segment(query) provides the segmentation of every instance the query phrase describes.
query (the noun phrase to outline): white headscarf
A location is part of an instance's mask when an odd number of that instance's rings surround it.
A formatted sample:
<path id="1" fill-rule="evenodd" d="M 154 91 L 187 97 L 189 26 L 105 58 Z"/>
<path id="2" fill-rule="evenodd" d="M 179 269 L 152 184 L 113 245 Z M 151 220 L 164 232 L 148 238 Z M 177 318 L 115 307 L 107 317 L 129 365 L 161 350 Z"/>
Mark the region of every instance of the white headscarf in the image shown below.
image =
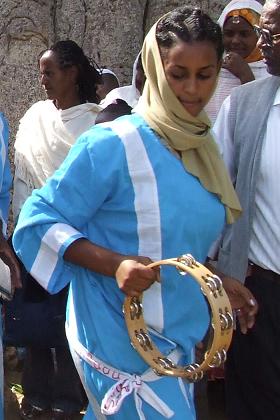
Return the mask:
<path id="1" fill-rule="evenodd" d="M 119 80 L 116 74 L 111 70 L 107 68 L 101 68 L 99 71 L 99 72 L 101 76 L 107 74 L 109 74 L 113 76 L 117 79 L 118 83 L 119 84 L 120 84 Z"/>
<path id="2" fill-rule="evenodd" d="M 257 1 L 255 0 L 232 0 L 223 10 L 217 22 L 222 28 L 225 22 L 226 18 L 226 17 L 230 12 L 234 10 L 245 9 L 250 9 L 254 11 L 259 14 L 261 14 L 263 6 Z"/>

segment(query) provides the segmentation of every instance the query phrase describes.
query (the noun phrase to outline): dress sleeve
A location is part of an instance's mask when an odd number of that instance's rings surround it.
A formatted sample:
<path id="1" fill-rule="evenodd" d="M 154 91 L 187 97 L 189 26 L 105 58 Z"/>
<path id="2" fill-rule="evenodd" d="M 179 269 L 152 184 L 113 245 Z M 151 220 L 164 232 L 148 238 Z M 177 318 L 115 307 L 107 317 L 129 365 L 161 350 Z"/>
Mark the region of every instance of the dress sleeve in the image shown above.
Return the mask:
<path id="1" fill-rule="evenodd" d="M 0 138 L 1 146 L 0 144 L 1 156 L 1 179 L 0 183 L 1 187 L 0 192 L 0 215 L 3 225 L 3 234 L 5 234 L 7 225 L 10 199 L 10 190 L 12 182 L 12 179 L 8 154 L 8 143 L 9 133 L 8 124 L 3 114 L 0 114 Z"/>
<path id="2" fill-rule="evenodd" d="M 63 256 L 68 246 L 78 239 L 87 236 L 88 226 L 95 214 L 112 195 L 116 183 L 119 170 L 124 157 L 124 152 L 120 141 L 111 133 L 109 128 L 102 128 L 97 126 L 80 138 L 76 144 L 72 147 L 68 156 L 61 166 L 40 190 L 35 190 L 25 203 L 20 214 L 13 238 L 14 249 L 26 268 L 41 285 L 51 293 L 55 293 L 64 287 L 71 279 L 71 273 L 78 267 L 65 261 Z"/>

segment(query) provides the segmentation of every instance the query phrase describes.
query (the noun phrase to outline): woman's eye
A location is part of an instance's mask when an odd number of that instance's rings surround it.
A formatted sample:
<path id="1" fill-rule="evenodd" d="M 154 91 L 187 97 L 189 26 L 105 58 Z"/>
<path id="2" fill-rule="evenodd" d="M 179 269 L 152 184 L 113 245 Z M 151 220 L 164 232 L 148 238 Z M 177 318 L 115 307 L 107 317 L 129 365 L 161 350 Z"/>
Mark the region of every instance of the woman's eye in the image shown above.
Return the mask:
<path id="1" fill-rule="evenodd" d="M 172 78 L 173 78 L 177 80 L 183 79 L 185 76 L 184 74 L 173 73 L 171 74 Z"/>
<path id="2" fill-rule="evenodd" d="M 50 77 L 52 73 L 49 71 L 43 71 L 45 72 L 41 72 L 40 74 L 41 78 L 43 76 Z"/>
<path id="3" fill-rule="evenodd" d="M 212 75 L 206 74 L 199 74 L 198 77 L 199 79 L 204 80 L 211 78 Z"/>
<path id="4" fill-rule="evenodd" d="M 241 31 L 240 34 L 242 38 L 246 38 L 250 36 L 252 34 L 248 31 Z"/>
<path id="5" fill-rule="evenodd" d="M 234 36 L 234 32 L 232 31 L 226 30 L 228 31 L 224 31 L 223 36 L 232 38 Z"/>

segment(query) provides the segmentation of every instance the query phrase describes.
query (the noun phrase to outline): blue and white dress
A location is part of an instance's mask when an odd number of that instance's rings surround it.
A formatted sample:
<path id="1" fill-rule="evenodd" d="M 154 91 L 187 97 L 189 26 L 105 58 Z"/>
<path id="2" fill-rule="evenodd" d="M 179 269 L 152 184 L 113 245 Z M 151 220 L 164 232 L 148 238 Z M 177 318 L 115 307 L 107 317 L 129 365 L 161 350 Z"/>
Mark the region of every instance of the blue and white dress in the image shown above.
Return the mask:
<path id="1" fill-rule="evenodd" d="M 95 419 L 94 409 L 102 403 L 103 413 L 108 414 L 115 403 L 118 409 L 124 394 L 116 395 L 122 388 L 126 397 L 119 410 L 107 417 L 113 420 L 145 418 L 150 420 L 167 418 L 186 420 L 196 418 L 189 384 L 175 378 L 156 376 L 131 346 L 122 311 L 124 295 L 118 287 L 115 279 L 95 273 L 65 261 L 63 255 L 68 246 L 79 238 L 85 237 L 96 244 L 122 254 L 147 256 L 154 260 L 176 257 L 184 253 L 191 253 L 199 262 L 204 262 L 211 244 L 220 234 L 225 222 L 225 210 L 217 196 L 204 189 L 197 178 L 188 173 L 179 159 L 168 150 L 157 135 L 138 114 L 119 118 L 111 123 L 98 125 L 82 135 L 73 147 L 65 161 L 42 189 L 34 191 L 23 207 L 14 236 L 14 248 L 26 267 L 42 286 L 54 294 L 71 281 L 67 313 L 67 333 L 75 363 L 89 397 L 90 404 L 85 419 Z M 173 267 L 166 267 L 161 270 L 162 283 L 156 283 L 144 293 L 144 307 L 145 321 L 153 333 L 153 339 L 164 354 L 176 354 L 177 360 L 186 363 L 192 360 L 194 346 L 205 334 L 209 321 L 208 307 L 196 282 L 187 276 L 182 278 Z M 119 387 L 113 386 L 124 377 L 128 379 Z"/>
<path id="2" fill-rule="evenodd" d="M 8 217 L 8 213 L 10 200 L 10 190 L 12 182 L 12 178 L 11 174 L 9 161 L 8 156 L 8 146 L 9 130 L 7 122 L 3 114 L 0 112 L 0 217 L 2 221 L 3 231 L 4 237 L 6 233 Z M 3 359 L 2 334 L 2 322 L 0 322 L 0 420 L 4 419 L 3 404 L 4 386 Z M 0 306 L 0 312 L 1 310 L 1 304 Z"/>

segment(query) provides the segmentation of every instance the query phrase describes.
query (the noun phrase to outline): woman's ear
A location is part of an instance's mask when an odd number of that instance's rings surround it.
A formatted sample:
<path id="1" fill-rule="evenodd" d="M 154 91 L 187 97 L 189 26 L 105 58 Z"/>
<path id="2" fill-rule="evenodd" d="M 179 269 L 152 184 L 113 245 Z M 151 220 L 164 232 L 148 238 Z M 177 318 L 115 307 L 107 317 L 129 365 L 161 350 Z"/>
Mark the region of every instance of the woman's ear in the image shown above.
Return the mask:
<path id="1" fill-rule="evenodd" d="M 71 67 L 67 68 L 68 74 L 70 78 L 73 83 L 73 85 L 76 85 L 77 84 L 78 74 L 78 70 L 77 66 L 73 65 Z"/>

